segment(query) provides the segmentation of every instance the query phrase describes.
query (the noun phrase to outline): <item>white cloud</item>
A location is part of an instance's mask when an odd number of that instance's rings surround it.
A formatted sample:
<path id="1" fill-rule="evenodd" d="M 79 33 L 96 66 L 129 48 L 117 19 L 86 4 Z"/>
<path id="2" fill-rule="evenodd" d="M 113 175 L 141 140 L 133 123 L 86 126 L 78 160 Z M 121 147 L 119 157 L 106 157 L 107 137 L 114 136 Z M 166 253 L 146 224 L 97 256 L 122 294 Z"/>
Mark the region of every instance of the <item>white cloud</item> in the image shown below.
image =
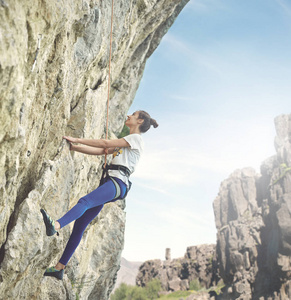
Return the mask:
<path id="1" fill-rule="evenodd" d="M 275 0 L 281 7 L 287 15 L 291 16 L 291 9 L 290 4 L 289 4 L 284 0 Z"/>
<path id="2" fill-rule="evenodd" d="M 205 1 L 201 1 L 193 0 L 188 3 L 188 8 L 190 8 L 194 10 L 194 11 L 207 12 L 209 10 L 209 6 Z"/>
<path id="3" fill-rule="evenodd" d="M 220 10 L 224 10 L 228 9 L 222 1 L 216 0 L 192 0 L 187 4 L 187 8 L 188 8 L 195 12 L 202 13 L 208 13 L 213 10 L 217 11 Z"/>
<path id="4" fill-rule="evenodd" d="M 205 228 L 205 226 L 209 226 L 209 216 L 212 220 L 213 218 L 213 212 L 210 217 L 207 213 L 207 217 L 206 218 L 204 214 L 201 214 L 201 212 L 195 212 L 190 210 L 193 208 L 185 206 L 184 210 L 180 207 L 175 207 L 162 211 L 156 211 L 156 214 L 161 222 L 167 222 L 175 224 L 182 229 L 187 229 L 187 231 L 191 228 L 195 227 L 195 230 Z"/>
<path id="5" fill-rule="evenodd" d="M 173 132 L 172 139 L 164 138 L 162 132 L 158 141 L 152 141 L 148 146 L 133 176 L 139 179 L 149 180 L 153 182 L 157 182 L 162 186 L 163 184 L 174 185 L 191 185 L 196 181 L 201 179 L 201 172 L 219 174 L 229 174 L 237 168 L 247 167 L 251 166 L 257 169 L 263 159 L 264 160 L 274 153 L 272 139 L 274 138 L 271 123 L 269 127 L 265 127 L 259 123 L 259 119 L 253 120 L 249 120 L 248 124 L 234 120 L 219 120 L 212 119 L 212 123 L 206 126 L 200 125 L 202 127 L 196 131 L 186 131 L 181 133 Z M 184 117 L 185 127 L 187 129 L 187 117 Z M 193 128 L 199 128 L 196 124 Z M 167 193 L 161 189 L 160 192 Z"/>
<path id="6" fill-rule="evenodd" d="M 185 95 L 181 95 L 175 94 L 177 95 L 170 94 L 172 95 L 168 95 L 168 99 L 169 98 L 183 102 L 189 102 L 193 101 L 193 97 L 183 96 Z"/>
<path id="7" fill-rule="evenodd" d="M 192 64 L 194 66 L 192 67 L 199 66 L 205 68 L 210 71 L 215 73 L 217 75 L 222 76 L 223 74 L 220 69 L 217 65 L 217 59 L 213 60 L 208 54 L 198 49 L 194 51 L 194 46 L 189 44 L 188 43 L 183 41 L 177 37 L 169 33 L 164 37 L 163 42 L 164 42 L 169 44 L 169 48 L 173 51 L 179 52 L 179 55 L 185 59 L 186 56 L 188 64 Z"/>
<path id="8" fill-rule="evenodd" d="M 134 183 L 139 187 L 147 190 L 151 190 L 160 194 L 166 195 L 166 196 L 170 197 L 173 195 L 170 192 L 165 189 L 163 189 L 159 187 L 153 186 L 154 185 L 139 183 L 141 182 L 137 181 Z"/>
<path id="9" fill-rule="evenodd" d="M 125 238 L 126 250 L 124 253 L 125 256 L 135 260 L 140 260 L 141 255 L 143 255 L 143 260 L 150 259 L 159 258 L 163 259 L 164 249 L 169 246 L 172 250 L 172 257 L 178 257 L 183 256 L 188 246 L 206 243 L 215 243 L 215 236 L 216 232 L 214 222 L 214 218 L 212 210 L 200 210 L 192 204 L 185 202 L 181 199 L 170 205 L 163 202 L 158 199 L 155 204 L 144 201 L 138 204 L 139 208 L 139 215 L 133 215 L 132 212 L 127 214 L 127 224 Z M 134 243 L 130 244 L 130 237 L 134 239 Z M 135 224 L 135 226 L 130 226 L 130 223 Z M 146 215 L 142 214 L 147 210 Z M 137 219 L 142 221 L 138 222 Z"/>
<path id="10" fill-rule="evenodd" d="M 195 169 L 192 169 L 194 162 L 189 163 L 191 162 L 185 157 L 185 153 L 182 153 L 180 149 L 171 148 L 173 149 L 160 150 L 162 149 L 149 149 L 149 152 L 144 155 L 140 162 L 137 170 L 134 176 L 138 178 L 148 180 L 159 182 L 159 183 L 180 185 L 188 184 L 197 178 L 198 174 L 195 174 Z"/>

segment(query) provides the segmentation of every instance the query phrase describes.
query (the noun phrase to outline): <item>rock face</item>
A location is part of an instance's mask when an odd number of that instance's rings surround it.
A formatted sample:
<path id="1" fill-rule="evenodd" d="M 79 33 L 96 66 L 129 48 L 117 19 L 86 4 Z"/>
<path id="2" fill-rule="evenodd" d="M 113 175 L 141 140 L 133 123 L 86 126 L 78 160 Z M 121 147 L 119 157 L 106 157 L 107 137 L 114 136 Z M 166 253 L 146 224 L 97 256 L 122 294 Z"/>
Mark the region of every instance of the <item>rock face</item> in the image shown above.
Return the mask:
<path id="1" fill-rule="evenodd" d="M 79 198 L 98 186 L 102 159 L 69 152 L 67 144 L 62 139 L 63 135 L 91 138 L 104 137 L 109 55 L 109 42 L 111 1 L 90 0 L 40 1 L 1 0 L 0 5 L 0 145 L 0 163 L 1 167 L 0 190 L 0 294 L 1 299 L 74 299 L 78 296 L 82 299 L 107 299 L 114 285 L 123 246 L 123 236 L 125 223 L 124 202 L 107 204 L 98 217 L 88 228 L 78 249 L 68 266 L 64 282 L 56 282 L 54 278 L 42 278 L 45 268 L 55 263 L 60 257 L 70 233 L 70 225 L 63 229 L 60 237 L 47 238 L 39 210 L 42 206 L 53 216 L 58 218 L 77 202 Z M 146 60 L 154 51 L 162 38 L 188 0 L 137 0 L 133 1 L 115 1 L 111 73 L 111 88 L 109 114 L 109 133 L 113 137 L 120 132 L 128 109 L 132 102 L 142 76 Z"/>
<path id="2" fill-rule="evenodd" d="M 157 260 L 153 260 L 147 261 L 140 266 L 136 280 L 136 284 L 143 287 L 150 281 L 153 279 L 159 279 L 163 290 L 166 291 L 171 291 L 188 290 L 191 282 L 198 279 L 201 287 L 209 288 L 218 281 L 217 273 L 217 269 L 215 249 L 215 245 L 201 245 L 199 246 L 188 247 L 184 258 L 180 258 L 171 260 L 168 256 L 168 250 L 166 254 L 167 259 L 165 261 Z"/>
<path id="3" fill-rule="evenodd" d="M 217 252 L 220 269 L 220 274 L 226 286 L 222 299 L 291 299 L 291 115 L 281 115 L 275 119 L 277 135 L 275 141 L 276 155 L 266 160 L 261 167 L 261 175 L 255 173 L 253 169 L 248 168 L 236 171 L 226 180 L 221 185 L 219 193 L 213 204 L 217 230 Z"/>

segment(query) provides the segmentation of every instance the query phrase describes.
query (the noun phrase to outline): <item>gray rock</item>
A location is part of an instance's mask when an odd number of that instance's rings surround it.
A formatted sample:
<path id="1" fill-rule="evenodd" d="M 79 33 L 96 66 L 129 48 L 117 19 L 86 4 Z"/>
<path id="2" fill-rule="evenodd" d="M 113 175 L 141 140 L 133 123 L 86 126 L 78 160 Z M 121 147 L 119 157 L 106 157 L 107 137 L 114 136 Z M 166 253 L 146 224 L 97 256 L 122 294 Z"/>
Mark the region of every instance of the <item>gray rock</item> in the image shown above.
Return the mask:
<path id="1" fill-rule="evenodd" d="M 138 275 L 137 274 L 136 285 L 144 287 L 150 281 L 153 279 L 159 279 L 163 290 L 168 291 L 188 290 L 191 282 L 198 279 L 201 287 L 209 288 L 217 283 L 219 279 L 217 275 L 217 269 L 215 249 L 215 245 L 200 245 L 196 246 L 188 247 L 184 257 L 176 259 L 163 261 L 157 260 L 152 260 L 144 262 L 140 267 Z"/>
<path id="2" fill-rule="evenodd" d="M 213 204 L 217 230 L 217 245 L 218 263 L 220 267 L 220 273 L 226 285 L 222 299 L 279 299 L 291 299 L 290 289 L 291 221 L 291 139 L 291 115 L 282 115 L 275 119 L 277 135 L 275 139 L 276 155 L 264 161 L 261 167 L 261 174 L 259 175 L 249 168 L 235 171 L 229 178 L 222 182 L 218 195 Z"/>
<path id="3" fill-rule="evenodd" d="M 168 259 L 170 262 L 171 258 L 171 249 L 170 248 L 166 248 L 165 258 L 168 262 Z"/>
<path id="4" fill-rule="evenodd" d="M 174 278 L 168 282 L 169 290 L 170 291 L 179 291 L 181 288 L 181 279 L 178 277 L 176 277 Z"/>
<path id="5" fill-rule="evenodd" d="M 65 281 L 56 283 L 53 278 L 42 278 L 46 267 L 56 263 L 64 248 L 70 233 L 70 225 L 63 229 L 60 237 L 46 238 L 39 210 L 42 206 L 55 218 L 60 217 L 83 196 L 98 186 L 103 159 L 70 152 L 61 136 L 68 135 L 90 138 L 104 138 L 109 56 L 109 39 L 111 8 L 111 1 L 88 0 L 78 1 L 17 1 L 0 1 L 0 113 L 0 163 L 1 167 L 0 186 L 0 283 L 0 296 L 6 299 L 76 299 L 76 294 L 82 299 L 107 299 L 114 286 L 124 242 L 124 228 L 125 224 L 124 201 L 107 204 L 98 217 L 87 229 L 81 243 L 66 270 Z M 115 2 L 112 52 L 109 127 L 110 137 L 114 137 L 121 131 L 127 111 L 132 102 L 141 79 L 147 58 L 151 55 L 188 0 L 160 1 L 142 1 L 133 2 L 128 1 Z"/>

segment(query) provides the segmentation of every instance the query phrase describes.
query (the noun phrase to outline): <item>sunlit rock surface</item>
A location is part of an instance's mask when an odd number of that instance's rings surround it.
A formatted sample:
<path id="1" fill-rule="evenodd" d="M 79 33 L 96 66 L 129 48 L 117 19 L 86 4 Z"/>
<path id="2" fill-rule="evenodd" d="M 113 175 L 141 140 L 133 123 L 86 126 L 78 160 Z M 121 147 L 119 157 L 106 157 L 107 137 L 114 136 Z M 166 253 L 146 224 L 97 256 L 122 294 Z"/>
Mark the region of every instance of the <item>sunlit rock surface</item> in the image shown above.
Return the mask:
<path id="1" fill-rule="evenodd" d="M 219 193 L 213 204 L 217 230 L 217 246 L 218 262 L 220 266 L 220 273 L 226 285 L 222 299 L 281 299 L 291 299 L 291 115 L 282 115 L 275 118 L 275 123 L 277 135 L 275 141 L 276 155 L 264 161 L 261 167 L 261 174 L 256 174 L 254 170 L 249 168 L 235 171 L 229 178 L 222 182 Z"/>
<path id="2" fill-rule="evenodd" d="M 66 135 L 90 138 L 104 137 L 108 78 L 110 22 L 111 16 L 111 1 L 91 0 L 39 1 L 1 0 L 0 5 L 0 161 L 1 168 L 0 189 L 0 299 L 7 299 L 107 299 L 114 285 L 124 242 L 123 238 L 125 223 L 124 202 L 107 204 L 99 216 L 87 229 L 80 245 L 67 268 L 64 280 L 60 282 L 52 278 L 42 278 L 46 267 L 55 264 L 60 257 L 70 233 L 70 225 L 63 229 L 59 237 L 46 237 L 39 209 L 44 208 L 57 219 L 77 202 L 79 198 L 98 186 L 103 159 L 70 152 L 61 136 Z M 127 112 L 133 100 L 144 70 L 145 63 L 188 0 L 138 0 L 134 1 L 115 1 L 111 69 L 111 90 L 109 114 L 109 135 L 114 136 L 120 132 Z"/>

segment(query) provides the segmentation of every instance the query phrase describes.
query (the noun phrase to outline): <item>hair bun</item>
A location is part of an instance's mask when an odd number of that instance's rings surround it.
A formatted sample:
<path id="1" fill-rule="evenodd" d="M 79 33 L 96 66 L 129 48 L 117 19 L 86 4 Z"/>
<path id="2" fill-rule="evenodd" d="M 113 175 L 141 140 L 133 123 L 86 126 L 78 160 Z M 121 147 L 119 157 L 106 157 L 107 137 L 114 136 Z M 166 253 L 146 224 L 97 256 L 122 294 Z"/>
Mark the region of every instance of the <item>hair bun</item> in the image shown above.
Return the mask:
<path id="1" fill-rule="evenodd" d="M 143 122 L 139 127 L 141 133 L 145 133 L 146 132 L 150 129 L 151 125 L 155 128 L 158 127 L 158 124 L 155 119 L 152 119 L 148 113 L 142 110 L 139 110 L 138 113 L 139 113 L 138 117 L 139 119 L 143 119 Z"/>
<path id="2" fill-rule="evenodd" d="M 155 128 L 157 128 L 159 126 L 156 120 L 151 118 L 150 120 L 150 124 Z"/>

